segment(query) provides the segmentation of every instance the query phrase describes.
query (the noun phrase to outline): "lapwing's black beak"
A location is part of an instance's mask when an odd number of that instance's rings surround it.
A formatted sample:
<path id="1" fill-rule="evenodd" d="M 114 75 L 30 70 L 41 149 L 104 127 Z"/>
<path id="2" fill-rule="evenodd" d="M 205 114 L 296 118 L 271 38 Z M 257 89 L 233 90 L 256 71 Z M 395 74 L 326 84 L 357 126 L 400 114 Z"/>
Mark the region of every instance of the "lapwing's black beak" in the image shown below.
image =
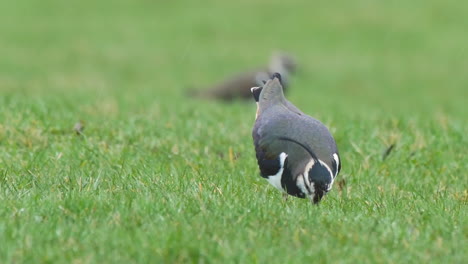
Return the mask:
<path id="1" fill-rule="evenodd" d="M 316 205 L 320 202 L 323 197 L 325 193 L 325 192 L 318 190 L 317 189 L 314 195 L 312 200 L 313 204 L 317 204 Z"/>
<path id="2" fill-rule="evenodd" d="M 324 196 L 328 193 L 329 189 L 324 186 L 317 186 L 316 190 L 315 188 L 315 193 L 312 200 L 313 204 L 318 204 Z"/>

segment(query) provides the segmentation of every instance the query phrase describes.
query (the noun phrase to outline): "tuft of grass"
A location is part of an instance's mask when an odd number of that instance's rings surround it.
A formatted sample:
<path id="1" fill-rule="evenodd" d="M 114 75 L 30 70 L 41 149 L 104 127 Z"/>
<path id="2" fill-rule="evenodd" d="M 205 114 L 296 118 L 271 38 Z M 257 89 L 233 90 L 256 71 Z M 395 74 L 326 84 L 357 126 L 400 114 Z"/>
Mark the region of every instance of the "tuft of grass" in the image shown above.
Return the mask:
<path id="1" fill-rule="evenodd" d="M 176 1 L 165 3 L 142 1 L 92 1 L 66 2 L 50 0 L 38 2 L 25 0 L 0 2 L 0 180 L 0 263 L 215 263 L 219 262 L 240 263 L 463 263 L 467 258 L 467 146 L 466 69 L 468 65 L 466 4 L 458 1 L 395 1 L 387 3 L 364 0 L 353 2 L 262 1 Z M 207 86 L 237 71 L 262 65 L 275 49 L 284 49 L 298 56 L 300 69 L 294 77 L 288 98 L 305 112 L 323 121 L 335 135 L 343 161 L 343 170 L 333 189 L 319 206 L 312 206 L 309 201 L 293 198 L 283 201 L 280 194 L 258 176 L 251 135 L 255 109 L 254 102 L 221 103 L 185 97 L 186 88 Z M 80 120 L 84 127 L 80 135 L 73 126 Z"/>

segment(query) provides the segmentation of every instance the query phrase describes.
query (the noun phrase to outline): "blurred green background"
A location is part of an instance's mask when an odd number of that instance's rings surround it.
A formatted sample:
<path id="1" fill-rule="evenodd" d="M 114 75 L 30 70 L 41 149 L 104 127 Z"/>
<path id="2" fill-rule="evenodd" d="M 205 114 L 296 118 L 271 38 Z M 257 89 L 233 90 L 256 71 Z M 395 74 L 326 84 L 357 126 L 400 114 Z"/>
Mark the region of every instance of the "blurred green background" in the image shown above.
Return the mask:
<path id="1" fill-rule="evenodd" d="M 211 83 L 237 71 L 264 63 L 273 51 L 280 49 L 296 54 L 302 69 L 296 81 L 297 90 L 333 98 L 329 108 L 342 107 L 346 109 L 364 106 L 392 111 L 399 109 L 405 112 L 418 107 L 455 112 L 464 112 L 462 91 L 466 96 L 467 42 L 465 31 L 468 25 L 465 15 L 468 8 L 456 1 L 352 1 L 291 1 L 287 3 L 280 1 L 173 1 L 169 3 L 158 1 L 9 1 L 1 4 L 2 90 L 13 92 L 42 93 L 45 85 L 50 92 L 76 91 L 80 94 L 94 92 L 99 94 L 144 93 L 151 95 L 157 90 L 161 96 L 177 94 L 185 85 L 198 86 Z M 353 101 L 353 105 L 339 103 L 344 99 Z"/>
<path id="2" fill-rule="evenodd" d="M 258 0 L 218 1 L 53 1 L 18 0 L 0 2 L 0 220 L 0 263 L 99 263 L 185 262 L 302 263 L 306 261 L 325 263 L 408 263 L 434 262 L 461 263 L 467 259 L 467 176 L 468 16 L 468 3 L 453 0 L 445 1 L 300 1 Z M 342 187 L 335 187 L 320 207 L 313 207 L 305 200 L 293 199 L 283 203 L 280 194 L 258 176 L 250 133 L 254 120 L 255 102 L 234 102 L 229 104 L 185 97 L 186 89 L 193 87 L 202 89 L 237 72 L 265 64 L 272 51 L 284 50 L 297 57 L 299 68 L 287 97 L 305 112 L 324 121 L 335 135 L 343 158 Z M 75 136 L 72 126 L 81 119 L 85 125 L 84 136 Z M 382 160 L 382 153 L 394 143 L 395 148 L 386 160 Z"/>

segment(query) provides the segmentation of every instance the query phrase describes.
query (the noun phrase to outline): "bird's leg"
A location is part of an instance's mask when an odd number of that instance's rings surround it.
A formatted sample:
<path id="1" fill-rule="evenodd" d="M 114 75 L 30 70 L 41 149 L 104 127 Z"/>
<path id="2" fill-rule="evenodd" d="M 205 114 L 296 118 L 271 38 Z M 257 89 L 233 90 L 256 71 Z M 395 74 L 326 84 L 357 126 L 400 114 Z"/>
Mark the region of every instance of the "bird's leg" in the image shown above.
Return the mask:
<path id="1" fill-rule="evenodd" d="M 283 192 L 282 195 L 283 201 L 287 201 L 288 199 L 289 194 L 288 196 L 288 194 Z"/>

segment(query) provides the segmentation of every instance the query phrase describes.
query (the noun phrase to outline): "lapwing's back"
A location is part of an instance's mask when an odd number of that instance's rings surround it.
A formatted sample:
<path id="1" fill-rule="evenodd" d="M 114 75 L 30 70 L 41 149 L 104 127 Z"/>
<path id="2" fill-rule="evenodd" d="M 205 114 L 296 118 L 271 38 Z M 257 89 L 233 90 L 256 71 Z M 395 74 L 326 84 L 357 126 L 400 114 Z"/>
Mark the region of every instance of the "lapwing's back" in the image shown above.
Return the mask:
<path id="1" fill-rule="evenodd" d="M 309 161 L 311 157 L 304 148 L 297 144 L 291 144 L 287 141 L 278 139 L 283 138 L 287 138 L 302 142 L 310 148 L 319 160 L 324 162 L 336 173 L 339 169 L 333 154 L 339 155 L 335 141 L 326 127 L 319 121 L 305 114 L 299 114 L 291 110 L 285 105 L 281 105 L 280 107 L 276 106 L 266 109 L 258 119 L 254 127 L 254 135 L 256 135 L 258 141 L 257 145 L 272 155 L 278 155 L 282 152 L 290 153 L 288 155 L 290 162 L 297 163 L 297 166 Z"/>
<path id="2" fill-rule="evenodd" d="M 339 155 L 335 141 L 327 128 L 319 121 L 305 114 L 284 98 L 282 87 L 280 82 L 281 76 L 277 74 L 262 87 L 253 88 L 252 92 L 258 104 L 256 121 L 252 133 L 258 163 L 262 177 L 266 178 L 273 186 L 292 195 L 303 198 L 308 195 L 315 204 L 330 190 L 334 180 L 340 169 Z"/>

